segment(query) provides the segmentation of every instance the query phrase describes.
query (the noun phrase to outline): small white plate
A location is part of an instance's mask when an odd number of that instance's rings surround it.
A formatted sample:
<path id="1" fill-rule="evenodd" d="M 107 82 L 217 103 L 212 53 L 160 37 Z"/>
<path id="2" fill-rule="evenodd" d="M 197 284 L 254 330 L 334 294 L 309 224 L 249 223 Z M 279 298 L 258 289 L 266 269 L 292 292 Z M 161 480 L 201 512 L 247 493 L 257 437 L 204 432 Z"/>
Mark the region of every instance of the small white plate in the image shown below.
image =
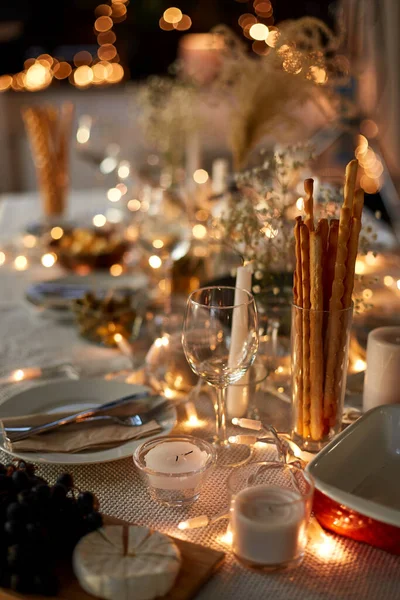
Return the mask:
<path id="1" fill-rule="evenodd" d="M 57 419 L 57 413 L 66 412 L 77 412 L 96 407 L 105 403 L 148 389 L 143 386 L 99 379 L 82 379 L 73 381 L 69 380 L 61 380 L 34 387 L 16 394 L 5 401 L 0 407 L 0 418 L 19 416 L 35 413 L 44 413 L 53 414 Z M 90 464 L 106 462 L 117 460 L 131 456 L 136 448 L 146 440 L 169 434 L 176 422 L 176 407 L 170 406 L 156 419 L 164 429 L 157 434 L 144 438 L 127 442 L 118 447 L 94 452 L 70 453 L 12 453 L 4 447 L 2 440 L 0 438 L 0 449 L 18 458 L 31 462 L 58 464 Z"/>

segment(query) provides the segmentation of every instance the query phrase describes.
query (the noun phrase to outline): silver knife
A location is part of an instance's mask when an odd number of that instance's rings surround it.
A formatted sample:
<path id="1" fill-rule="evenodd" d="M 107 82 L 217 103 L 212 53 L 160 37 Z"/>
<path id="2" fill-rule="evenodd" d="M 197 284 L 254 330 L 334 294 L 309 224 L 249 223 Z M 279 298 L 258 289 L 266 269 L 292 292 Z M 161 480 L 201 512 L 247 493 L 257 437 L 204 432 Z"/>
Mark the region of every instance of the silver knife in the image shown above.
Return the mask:
<path id="1" fill-rule="evenodd" d="M 90 417 L 103 414 L 115 408 L 131 402 L 135 400 L 141 400 L 149 398 L 158 398 L 161 396 L 155 395 L 152 396 L 147 390 L 146 392 L 136 393 L 102 405 L 95 409 L 91 409 L 70 415 L 42 425 L 31 427 L 27 430 L 13 435 L 13 442 L 19 441 L 28 437 L 38 434 L 54 430 L 64 425 L 80 422 Z M 4 432 L 11 431 L 3 427 Z M 158 405 L 152 409 L 157 409 L 160 405 Z"/>

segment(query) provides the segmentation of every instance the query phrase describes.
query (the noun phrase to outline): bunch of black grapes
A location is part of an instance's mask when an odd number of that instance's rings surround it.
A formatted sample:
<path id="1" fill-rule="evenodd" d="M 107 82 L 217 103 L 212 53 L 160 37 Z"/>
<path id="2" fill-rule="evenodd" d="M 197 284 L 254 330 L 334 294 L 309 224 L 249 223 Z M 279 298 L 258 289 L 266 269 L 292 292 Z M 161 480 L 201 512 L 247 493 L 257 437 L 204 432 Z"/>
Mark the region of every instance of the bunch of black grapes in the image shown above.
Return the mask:
<path id="1" fill-rule="evenodd" d="M 102 526 L 102 518 L 98 510 L 98 503 L 92 492 L 82 492 L 74 487 L 73 476 L 68 473 L 61 474 L 54 485 L 50 486 L 43 478 L 36 476 L 34 465 L 23 461 L 16 461 L 5 466 L 0 463 L 0 587 L 10 588 L 21 593 L 33 593 L 51 596 L 57 594 L 58 584 L 54 566 L 61 559 L 70 558 L 73 549 L 80 538 Z"/>

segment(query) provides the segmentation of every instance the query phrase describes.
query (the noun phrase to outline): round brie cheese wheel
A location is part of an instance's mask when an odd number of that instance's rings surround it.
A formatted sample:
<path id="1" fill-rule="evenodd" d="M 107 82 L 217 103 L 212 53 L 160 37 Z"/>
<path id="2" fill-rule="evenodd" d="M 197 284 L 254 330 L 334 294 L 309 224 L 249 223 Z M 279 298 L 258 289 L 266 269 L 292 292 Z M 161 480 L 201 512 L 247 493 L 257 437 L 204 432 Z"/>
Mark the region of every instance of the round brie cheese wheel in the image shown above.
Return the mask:
<path id="1" fill-rule="evenodd" d="M 76 546 L 73 555 L 73 570 L 80 584 L 85 591 L 93 595 L 106 600 L 150 600 L 165 595 L 173 586 L 181 566 L 181 556 L 176 544 L 167 536 L 144 527 L 134 526 L 106 526 L 83 537 Z"/>

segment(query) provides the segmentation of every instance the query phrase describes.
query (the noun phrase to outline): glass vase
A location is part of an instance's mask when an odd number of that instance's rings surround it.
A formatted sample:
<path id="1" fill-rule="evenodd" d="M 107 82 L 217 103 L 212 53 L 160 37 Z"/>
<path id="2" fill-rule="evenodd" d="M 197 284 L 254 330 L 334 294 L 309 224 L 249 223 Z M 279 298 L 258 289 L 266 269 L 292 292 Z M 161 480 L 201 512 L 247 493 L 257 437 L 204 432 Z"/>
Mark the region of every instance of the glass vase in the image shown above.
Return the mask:
<path id="1" fill-rule="evenodd" d="M 340 432 L 342 424 L 343 406 L 346 387 L 348 353 L 353 307 L 341 310 L 325 311 L 302 308 L 292 305 L 291 353 L 292 399 L 292 438 L 302 449 L 312 452 L 318 451 Z"/>

